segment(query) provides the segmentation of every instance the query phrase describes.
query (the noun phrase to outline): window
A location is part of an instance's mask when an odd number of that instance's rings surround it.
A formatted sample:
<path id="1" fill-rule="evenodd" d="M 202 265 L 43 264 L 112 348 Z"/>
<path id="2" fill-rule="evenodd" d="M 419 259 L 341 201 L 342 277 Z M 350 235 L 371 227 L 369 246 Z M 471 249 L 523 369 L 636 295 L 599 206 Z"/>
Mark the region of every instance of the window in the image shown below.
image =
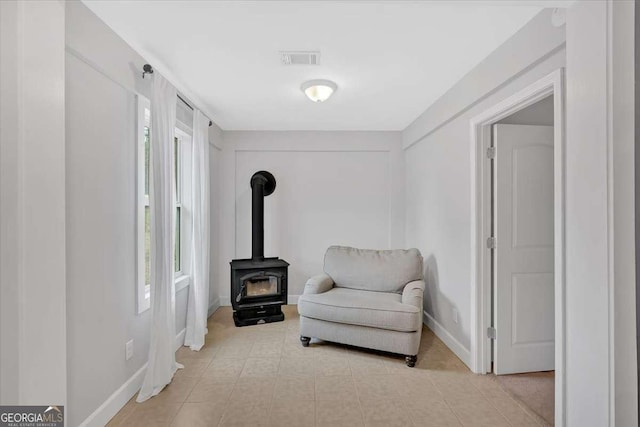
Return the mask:
<path id="1" fill-rule="evenodd" d="M 175 193 L 175 239 L 174 262 L 174 270 L 178 276 L 181 271 L 181 223 L 182 225 L 181 216 L 181 188 L 182 182 L 180 162 L 181 158 L 180 152 L 181 140 L 176 136 L 174 139 L 174 161 Z"/>
<path id="2" fill-rule="evenodd" d="M 188 199 L 189 192 L 187 190 L 190 186 L 190 175 L 185 171 L 190 170 L 189 155 L 191 148 L 191 136 L 180 128 L 176 128 L 174 142 L 174 156 L 175 196 L 175 231 L 174 270 L 177 278 L 185 276 L 185 272 L 188 265 L 185 261 L 187 250 L 185 243 L 187 241 L 185 237 L 188 231 L 187 225 L 187 211 L 189 206 Z"/>
<path id="3" fill-rule="evenodd" d="M 137 194 L 137 307 L 137 312 L 141 313 L 150 307 L 150 256 L 151 240 L 149 199 L 150 183 L 150 101 L 138 95 L 137 122 Z"/>
<path id="4" fill-rule="evenodd" d="M 151 263 L 150 255 L 151 245 L 151 230 L 149 197 L 151 180 L 150 169 L 150 144 L 152 136 L 150 129 L 150 102 L 142 96 L 138 96 L 138 115 L 137 184 L 137 202 L 138 206 L 137 223 L 137 277 L 137 310 L 139 314 L 150 308 L 150 292 L 152 284 L 150 279 Z M 175 215 L 175 228 L 174 269 L 176 281 L 176 292 L 184 288 L 189 284 L 188 263 L 189 252 L 187 236 L 190 229 L 188 211 L 190 204 L 188 199 L 190 184 L 190 165 L 191 141 L 190 128 L 182 123 L 175 129 L 174 146 L 174 161 L 175 197 L 174 203 Z"/>

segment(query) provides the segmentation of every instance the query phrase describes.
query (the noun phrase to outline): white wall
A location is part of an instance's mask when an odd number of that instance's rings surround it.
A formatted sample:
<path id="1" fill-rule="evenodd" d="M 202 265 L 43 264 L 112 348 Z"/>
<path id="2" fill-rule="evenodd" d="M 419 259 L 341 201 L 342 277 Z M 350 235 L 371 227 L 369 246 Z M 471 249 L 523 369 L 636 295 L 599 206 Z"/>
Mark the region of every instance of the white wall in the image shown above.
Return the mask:
<path id="1" fill-rule="evenodd" d="M 565 64 L 567 69 L 566 192 L 566 425 L 637 425 L 637 363 L 635 346 L 633 180 L 633 2 L 593 1 L 576 3 L 568 12 L 565 50 L 563 28 L 550 27 L 549 11 L 543 12 L 490 56 L 403 132 L 407 168 L 406 245 L 419 247 L 427 259 L 427 292 L 425 308 L 435 322 L 440 335 L 464 359 L 469 349 L 469 258 L 470 232 L 469 121 L 473 116 Z M 460 312 L 460 323 L 453 322 L 451 312 L 454 307 Z"/>
<path id="2" fill-rule="evenodd" d="M 66 148 L 67 240 L 67 326 L 68 405 L 67 416 L 69 425 L 78 425 L 108 400 L 112 405 L 97 412 L 95 421 L 110 411 L 117 410 L 119 402 L 125 403 L 137 389 L 141 369 L 148 359 L 150 310 L 137 315 L 136 302 L 136 114 L 135 93 L 149 97 L 149 79 L 142 80 L 140 71 L 145 61 L 80 2 L 69 2 L 67 6 L 66 41 L 67 144 Z M 188 287 L 176 292 L 176 333 L 185 329 Z M 125 342 L 134 339 L 135 354 L 131 360 L 125 360 Z M 214 143 L 220 139 L 220 130 L 214 125 L 209 139 Z M 111 396 L 126 383 L 125 389 L 117 397 Z M 216 256 L 217 247 L 213 246 L 212 257 Z"/>
<path id="3" fill-rule="evenodd" d="M 220 306 L 220 301 L 219 270 L 223 268 L 227 269 L 229 265 L 225 265 L 222 260 L 221 239 L 221 234 L 222 226 L 221 222 L 222 212 L 222 190 L 224 183 L 222 172 L 222 158 L 223 132 L 215 123 L 209 128 L 209 138 L 210 144 L 209 148 L 210 166 L 210 209 L 211 213 L 210 224 L 210 283 L 209 306 L 209 316 Z"/>
<path id="4" fill-rule="evenodd" d="M 633 201 L 634 193 L 633 69 L 634 7 L 632 2 L 591 1 L 578 3 L 568 10 L 567 24 L 566 237 L 566 421 L 569 426 L 598 425 L 637 426 L 637 370 L 635 348 L 635 291 Z"/>
<path id="5" fill-rule="evenodd" d="M 453 120 L 499 88 L 527 71 L 527 68 L 563 48 L 565 39 L 564 32 L 564 27 L 553 27 L 550 22 L 551 16 L 551 11 L 547 9 L 541 12 L 502 45 L 494 51 L 433 104 L 403 131 L 403 144 L 405 148 L 421 140 L 440 127 Z"/>
<path id="6" fill-rule="evenodd" d="M 265 256 L 278 256 L 290 262 L 289 292 L 291 304 L 295 302 L 309 276 L 322 273 L 324 251 L 332 244 L 341 244 L 372 248 L 393 248 L 404 247 L 402 232 L 403 210 L 401 141 L 399 132 L 225 132 L 223 156 L 225 168 L 223 172 L 224 188 L 223 192 L 222 241 L 224 253 L 220 261 L 219 290 L 223 303 L 229 304 L 229 260 L 236 258 L 251 258 L 251 197 L 249 181 L 254 172 L 265 169 L 273 173 L 277 181 L 276 192 L 265 199 Z"/>
<path id="7" fill-rule="evenodd" d="M 65 140 L 64 45 L 65 3 L 61 1 L 34 1 L 30 2 L 1 2 L 0 7 L 0 159 L 0 279 L 0 404 L 36 405 L 45 403 L 66 405 L 65 226 Z"/>
<path id="8" fill-rule="evenodd" d="M 67 54 L 67 225 L 68 299 L 68 386 L 69 402 L 67 415 L 70 425 L 77 425 L 90 414 L 147 361 L 150 311 L 136 315 L 136 215 L 136 169 L 135 134 L 136 112 L 134 94 L 110 80 L 72 54 Z M 135 354 L 131 360 L 124 361 L 124 343 L 134 338 Z M 69 27 L 73 26 L 75 14 L 70 6 Z"/>
<path id="9" fill-rule="evenodd" d="M 470 337 L 471 219 L 472 214 L 470 165 L 471 155 L 469 143 L 470 119 L 493 105 L 564 65 L 564 29 L 551 26 L 550 11 L 543 11 L 475 68 L 404 131 L 403 137 L 406 172 L 406 245 L 418 247 L 425 257 L 426 277 L 425 311 L 432 326 L 443 340 L 453 349 L 462 360 L 469 364 Z M 458 323 L 454 322 L 453 309 L 458 313 Z"/>
<path id="10" fill-rule="evenodd" d="M 78 425 L 91 414 L 146 363 L 148 354 L 150 310 L 136 315 L 136 127 L 136 91 L 148 96 L 148 87 L 139 83 L 132 70 L 145 62 L 80 2 L 70 2 L 67 9 L 67 63 L 66 80 L 67 104 L 67 186 L 68 342 L 68 397 L 67 417 L 69 425 Z M 124 345 L 130 339 L 134 340 L 134 357 L 127 362 L 124 356 Z"/>

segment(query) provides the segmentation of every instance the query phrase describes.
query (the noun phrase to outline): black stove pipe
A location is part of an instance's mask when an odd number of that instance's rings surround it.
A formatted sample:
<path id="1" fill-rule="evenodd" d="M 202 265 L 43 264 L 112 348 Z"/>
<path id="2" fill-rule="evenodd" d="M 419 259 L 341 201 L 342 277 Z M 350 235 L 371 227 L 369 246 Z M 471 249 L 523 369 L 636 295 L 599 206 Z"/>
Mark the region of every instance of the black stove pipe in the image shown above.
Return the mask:
<path id="1" fill-rule="evenodd" d="M 276 181 L 273 175 L 266 171 L 259 171 L 252 176 L 250 183 L 252 190 L 252 260 L 256 261 L 260 261 L 264 260 L 264 197 L 269 196 L 275 189 L 276 185 Z"/>

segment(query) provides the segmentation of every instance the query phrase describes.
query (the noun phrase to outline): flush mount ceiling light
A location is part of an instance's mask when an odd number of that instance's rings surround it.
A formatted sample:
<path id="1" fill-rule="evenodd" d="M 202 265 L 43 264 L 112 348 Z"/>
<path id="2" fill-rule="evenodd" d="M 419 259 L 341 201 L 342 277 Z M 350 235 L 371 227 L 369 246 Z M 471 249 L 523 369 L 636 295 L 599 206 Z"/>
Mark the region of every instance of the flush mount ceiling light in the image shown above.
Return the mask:
<path id="1" fill-rule="evenodd" d="M 314 80 L 308 81 L 302 84 L 301 89 L 310 100 L 314 102 L 323 102 L 330 98 L 337 89 L 337 84 L 329 80 L 323 80 Z"/>

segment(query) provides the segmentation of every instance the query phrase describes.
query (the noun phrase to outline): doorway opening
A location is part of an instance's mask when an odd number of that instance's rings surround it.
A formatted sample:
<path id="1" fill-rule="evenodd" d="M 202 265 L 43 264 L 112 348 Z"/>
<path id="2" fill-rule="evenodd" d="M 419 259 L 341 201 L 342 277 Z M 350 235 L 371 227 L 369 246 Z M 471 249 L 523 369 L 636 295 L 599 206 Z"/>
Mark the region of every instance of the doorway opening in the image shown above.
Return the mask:
<path id="1" fill-rule="evenodd" d="M 492 358 L 492 372 L 504 389 L 528 407 L 550 425 L 554 425 L 554 382 L 555 378 L 554 297 L 554 187 L 553 183 L 554 145 L 554 115 L 553 94 L 499 121 L 492 126 L 492 135 L 488 161 L 491 169 L 491 197 L 492 235 L 495 240 L 490 250 L 492 258 L 492 326 L 495 338 L 491 340 Z"/>
<path id="2" fill-rule="evenodd" d="M 471 365 L 473 372 L 481 374 L 509 374 L 525 372 L 555 371 L 555 374 L 528 374 L 527 378 L 519 378 L 502 385 L 516 395 L 546 387 L 552 390 L 537 402 L 546 410 L 546 419 L 552 413 L 556 423 L 563 425 L 564 415 L 564 141 L 563 70 L 558 70 L 484 112 L 471 121 L 472 236 L 471 319 Z M 528 400 L 530 408 L 534 402 L 526 395 L 520 400 Z"/>

